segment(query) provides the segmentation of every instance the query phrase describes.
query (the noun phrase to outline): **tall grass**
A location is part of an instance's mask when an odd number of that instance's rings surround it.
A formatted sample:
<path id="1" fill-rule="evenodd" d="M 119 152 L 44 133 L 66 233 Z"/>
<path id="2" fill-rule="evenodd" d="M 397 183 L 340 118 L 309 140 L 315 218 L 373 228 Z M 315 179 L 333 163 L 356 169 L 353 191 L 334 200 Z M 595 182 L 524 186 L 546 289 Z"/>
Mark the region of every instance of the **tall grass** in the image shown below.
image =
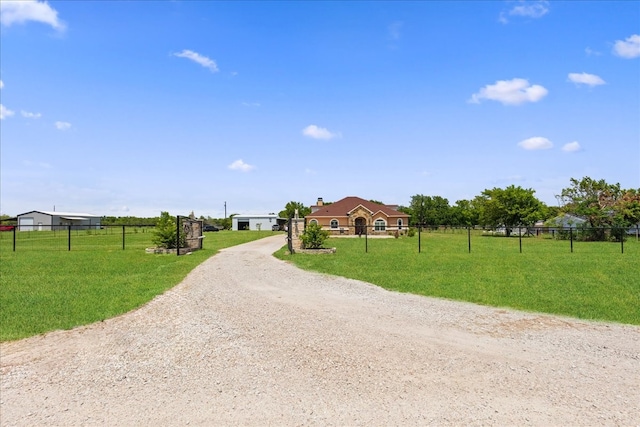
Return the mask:
<path id="1" fill-rule="evenodd" d="M 177 284 L 195 267 L 220 249 L 272 235 L 271 231 L 222 232 L 206 233 L 204 249 L 185 256 L 148 254 L 143 250 L 151 245 L 152 232 L 131 233 L 126 239 L 126 249 L 123 251 L 120 236 L 114 241 L 112 235 L 81 233 L 74 237 L 72 251 L 61 250 L 56 246 L 52 247 L 50 239 L 55 239 L 59 236 L 32 233 L 30 245 L 13 253 L 11 239 L 4 237 L 0 241 L 0 341 L 13 340 L 57 329 L 67 329 L 113 317 L 138 307 Z"/>
<path id="2" fill-rule="evenodd" d="M 324 245 L 337 247 L 337 254 L 327 255 L 286 254 L 284 249 L 276 253 L 279 258 L 291 261 L 301 268 L 367 281 L 390 290 L 471 302 L 485 305 L 564 315 L 578 318 L 634 324 L 640 324 L 640 243 L 635 240 L 626 241 L 623 254 L 619 243 L 597 242 L 574 242 L 574 252 L 571 253 L 570 242 L 536 238 L 522 238 L 522 254 L 518 238 L 472 236 L 472 253 L 468 253 L 467 233 L 422 233 L 420 254 L 416 237 L 395 239 L 367 239 L 366 244 L 368 250 L 365 254 L 365 239 L 332 238 Z"/>

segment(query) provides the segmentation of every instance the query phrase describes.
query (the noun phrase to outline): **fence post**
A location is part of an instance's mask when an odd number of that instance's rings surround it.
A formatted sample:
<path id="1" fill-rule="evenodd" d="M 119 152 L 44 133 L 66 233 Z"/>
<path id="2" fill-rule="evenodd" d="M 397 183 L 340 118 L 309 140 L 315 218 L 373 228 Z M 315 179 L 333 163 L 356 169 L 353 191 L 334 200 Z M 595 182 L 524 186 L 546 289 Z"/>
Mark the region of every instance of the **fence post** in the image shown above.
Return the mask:
<path id="1" fill-rule="evenodd" d="M 522 240 L 521 227 L 518 227 L 519 241 L 519 248 L 521 254 L 522 252 Z"/>
<path id="2" fill-rule="evenodd" d="M 365 227 L 365 253 L 368 253 L 368 228 L 366 224 Z"/>
<path id="3" fill-rule="evenodd" d="M 71 229 L 72 227 L 69 223 L 68 228 L 68 251 L 72 250 L 71 249 Z"/>
<path id="4" fill-rule="evenodd" d="M 125 225 L 122 225 L 122 250 L 125 250 Z"/>
<path id="5" fill-rule="evenodd" d="M 288 249 L 290 254 L 294 254 L 292 236 L 292 228 L 293 222 L 292 220 L 293 216 L 290 216 L 288 220 L 287 235 L 287 243 Z"/>
<path id="6" fill-rule="evenodd" d="M 179 251 L 180 251 L 180 215 L 176 216 L 176 251 L 178 257 L 180 255 Z"/>
<path id="7" fill-rule="evenodd" d="M 13 252 L 17 251 L 16 250 L 16 231 L 18 226 L 15 226 L 13 229 Z"/>
<path id="8" fill-rule="evenodd" d="M 468 252 L 471 253 L 471 229 L 468 225 L 467 229 L 468 233 Z"/>
<path id="9" fill-rule="evenodd" d="M 570 228 L 570 241 L 571 253 L 573 253 L 573 231 L 572 233 L 573 228 L 571 226 Z"/>
<path id="10" fill-rule="evenodd" d="M 418 245 L 419 253 L 421 253 L 421 223 L 418 227 Z"/>
<path id="11" fill-rule="evenodd" d="M 621 233 L 620 237 L 621 245 L 621 253 L 624 254 L 624 233 Z"/>

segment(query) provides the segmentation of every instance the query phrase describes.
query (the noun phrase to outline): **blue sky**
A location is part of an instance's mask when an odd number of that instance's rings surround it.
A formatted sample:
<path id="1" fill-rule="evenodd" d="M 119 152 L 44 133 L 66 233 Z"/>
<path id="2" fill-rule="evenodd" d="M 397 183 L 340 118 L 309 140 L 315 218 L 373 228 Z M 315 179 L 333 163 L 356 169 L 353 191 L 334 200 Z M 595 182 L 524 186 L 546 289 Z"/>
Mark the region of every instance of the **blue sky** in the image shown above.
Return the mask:
<path id="1" fill-rule="evenodd" d="M 72 211 L 108 215 L 156 216 L 161 212 L 223 217 L 225 201 L 228 214 L 278 212 L 290 200 L 312 205 L 319 196 L 330 202 L 350 195 L 406 206 L 414 194 L 446 197 L 450 204 L 479 195 L 484 189 L 514 185 L 534 189 L 539 200 L 557 206 L 555 197 L 574 178 L 589 177 L 640 189 L 640 1 L 351 2 L 53 1 L 2 0 L 0 14 L 0 134 L 1 140 L 0 213 L 13 215 L 32 210 Z"/>

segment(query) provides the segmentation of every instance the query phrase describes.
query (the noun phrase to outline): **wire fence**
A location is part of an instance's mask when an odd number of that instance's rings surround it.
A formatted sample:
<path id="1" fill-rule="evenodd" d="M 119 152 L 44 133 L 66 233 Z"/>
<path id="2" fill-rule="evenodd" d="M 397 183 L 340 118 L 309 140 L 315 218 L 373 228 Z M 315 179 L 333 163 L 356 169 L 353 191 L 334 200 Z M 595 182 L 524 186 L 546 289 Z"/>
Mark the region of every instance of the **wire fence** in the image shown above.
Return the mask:
<path id="1" fill-rule="evenodd" d="M 21 252 L 26 251 L 51 250 L 69 251 L 74 250 L 115 250 L 142 249 L 153 246 L 154 225 L 94 225 L 90 226 L 84 225 L 58 225 L 52 226 L 42 225 L 32 226 L 34 225 L 22 226 L 17 225 L 10 228 L 6 226 L 0 234 L 0 250 L 5 251 Z"/>
<path id="2" fill-rule="evenodd" d="M 524 227 L 496 228 L 492 229 L 475 227 L 463 227 L 420 225 L 404 228 L 391 228 L 371 226 L 367 225 L 351 229 L 347 228 L 330 230 L 330 237 L 355 237 L 363 239 L 365 253 L 370 250 L 370 241 L 374 242 L 378 238 L 415 238 L 418 252 L 424 252 L 424 245 L 428 240 L 430 235 L 456 235 L 460 244 L 464 244 L 466 251 L 470 253 L 477 248 L 484 248 L 489 239 L 492 247 L 502 246 L 517 250 L 522 254 L 528 247 L 538 246 L 546 241 L 555 241 L 555 246 L 562 247 L 572 253 L 580 246 L 581 250 L 586 249 L 600 250 L 602 243 L 606 243 L 609 248 L 613 245 L 619 247 L 619 253 L 625 254 L 625 243 L 632 241 L 635 248 L 640 241 L 640 227 Z"/>

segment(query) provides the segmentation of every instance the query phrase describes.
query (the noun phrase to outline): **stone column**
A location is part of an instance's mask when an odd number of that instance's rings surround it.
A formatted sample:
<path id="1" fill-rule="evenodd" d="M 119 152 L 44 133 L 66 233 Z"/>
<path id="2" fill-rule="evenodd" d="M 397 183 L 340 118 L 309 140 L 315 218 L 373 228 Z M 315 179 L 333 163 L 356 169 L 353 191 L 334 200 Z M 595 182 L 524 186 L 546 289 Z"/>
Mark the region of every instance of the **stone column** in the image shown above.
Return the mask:
<path id="1" fill-rule="evenodd" d="M 304 218 L 299 218 L 295 217 L 297 218 L 292 218 L 291 224 L 292 228 L 291 239 L 292 237 L 292 245 L 294 254 L 296 250 L 302 249 L 302 242 L 300 238 L 304 231 L 305 221 L 304 223 Z"/>

